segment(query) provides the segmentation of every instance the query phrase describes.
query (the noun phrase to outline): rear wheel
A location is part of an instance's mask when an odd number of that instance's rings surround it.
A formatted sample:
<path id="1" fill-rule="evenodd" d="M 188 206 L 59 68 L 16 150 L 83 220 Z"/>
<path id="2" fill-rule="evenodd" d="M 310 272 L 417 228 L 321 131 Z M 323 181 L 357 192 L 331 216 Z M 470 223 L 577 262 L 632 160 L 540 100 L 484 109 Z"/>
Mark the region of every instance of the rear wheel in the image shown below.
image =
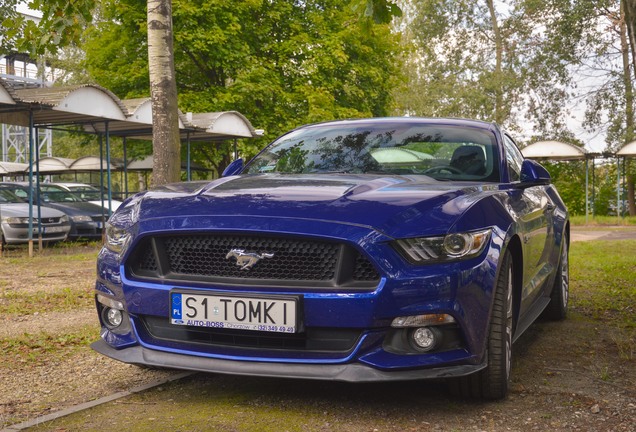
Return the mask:
<path id="1" fill-rule="evenodd" d="M 569 254 L 568 239 L 565 235 L 562 242 L 560 261 L 551 294 L 550 302 L 546 308 L 544 314 L 546 317 L 552 320 L 564 320 L 567 314 L 569 298 Z"/>
<path id="2" fill-rule="evenodd" d="M 487 351 L 488 367 L 474 374 L 451 381 L 451 391 L 458 396 L 464 397 L 495 400 L 503 398 L 507 395 L 510 377 L 512 348 L 513 312 L 512 294 L 513 290 L 513 272 L 512 257 L 509 251 L 505 251 L 501 269 L 496 285 L 495 296 L 489 331 Z"/>

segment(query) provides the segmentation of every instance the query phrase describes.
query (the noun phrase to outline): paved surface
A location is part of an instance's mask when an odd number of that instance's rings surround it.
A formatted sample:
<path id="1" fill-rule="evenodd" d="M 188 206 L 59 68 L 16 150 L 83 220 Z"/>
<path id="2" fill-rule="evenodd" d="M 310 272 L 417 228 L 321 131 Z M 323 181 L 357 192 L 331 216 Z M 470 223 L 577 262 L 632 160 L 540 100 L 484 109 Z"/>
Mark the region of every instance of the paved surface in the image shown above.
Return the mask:
<path id="1" fill-rule="evenodd" d="M 612 227 L 581 227 L 577 226 L 571 228 L 571 240 L 574 241 L 608 240 L 629 239 L 636 239 L 636 226 L 632 226 L 624 227 L 620 226 Z"/>

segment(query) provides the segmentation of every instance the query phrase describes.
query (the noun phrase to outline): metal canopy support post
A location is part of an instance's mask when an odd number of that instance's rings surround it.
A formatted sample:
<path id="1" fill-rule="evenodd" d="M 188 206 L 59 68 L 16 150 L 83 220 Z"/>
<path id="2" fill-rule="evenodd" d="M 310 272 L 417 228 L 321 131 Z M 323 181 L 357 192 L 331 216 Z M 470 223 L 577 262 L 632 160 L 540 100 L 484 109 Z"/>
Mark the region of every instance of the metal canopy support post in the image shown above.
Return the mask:
<path id="1" fill-rule="evenodd" d="M 622 212 L 622 217 L 625 218 L 628 214 L 628 209 L 629 203 L 628 196 L 627 173 L 626 169 L 627 167 L 627 157 L 623 157 L 623 185 L 621 197 L 621 204 L 623 209 Z"/>
<path id="2" fill-rule="evenodd" d="M 125 194 L 123 198 L 126 199 L 128 196 L 128 172 L 127 167 L 128 163 L 127 156 L 127 137 L 123 136 L 123 148 L 124 168 L 123 166 L 124 172 L 124 188 Z"/>
<path id="3" fill-rule="evenodd" d="M 111 161 L 110 152 L 111 154 L 110 145 L 110 140 L 109 123 L 105 122 L 106 147 L 106 153 L 107 173 L 108 205 L 108 212 L 109 218 L 112 213 L 112 184 Z M 104 222 L 102 225 L 102 231 L 106 227 Z"/>
<path id="4" fill-rule="evenodd" d="M 233 160 L 239 159 L 238 158 L 237 141 L 236 137 L 235 139 L 234 137 L 233 144 Z"/>
<path id="5" fill-rule="evenodd" d="M 191 181 L 191 147 L 190 136 L 190 132 L 188 131 L 186 136 L 187 150 L 187 181 Z"/>
<path id="6" fill-rule="evenodd" d="M 621 199 L 621 184 L 620 157 L 617 157 L 617 203 L 616 208 L 617 220 L 620 220 L 621 216 L 621 207 L 620 209 L 621 202 L 620 197 Z"/>
<path id="7" fill-rule="evenodd" d="M 586 224 L 588 223 L 589 203 L 589 167 L 588 160 L 586 157 L 585 162 L 586 173 L 585 182 L 585 220 Z"/>
<path id="8" fill-rule="evenodd" d="M 595 213 L 596 204 L 595 197 L 595 159 L 593 156 L 592 161 L 592 214 L 593 218 L 594 218 L 596 214 Z"/>
<path id="9" fill-rule="evenodd" d="M 29 162 L 29 176 L 28 174 L 29 182 L 28 194 L 29 202 L 29 212 L 28 235 L 28 249 L 29 257 L 33 257 L 33 187 L 33 138 L 34 122 L 33 113 L 31 109 L 29 112 L 29 148 L 28 152 Z"/>
<path id="10" fill-rule="evenodd" d="M 35 130 L 35 137 L 36 141 L 35 150 L 36 181 L 36 197 L 40 197 L 40 176 L 39 169 L 40 155 L 39 130 L 37 127 Z M 36 200 L 38 220 L 38 249 L 41 253 L 43 247 L 42 232 L 43 231 L 41 221 L 41 207 L 39 199 Z"/>
<path id="11" fill-rule="evenodd" d="M 100 168 L 100 180 L 99 184 L 100 188 L 100 197 L 102 208 L 102 219 L 104 214 L 103 208 L 104 210 L 104 199 L 103 195 L 104 185 L 104 181 L 103 150 L 103 136 L 100 132 L 99 137 L 99 146 Z"/>

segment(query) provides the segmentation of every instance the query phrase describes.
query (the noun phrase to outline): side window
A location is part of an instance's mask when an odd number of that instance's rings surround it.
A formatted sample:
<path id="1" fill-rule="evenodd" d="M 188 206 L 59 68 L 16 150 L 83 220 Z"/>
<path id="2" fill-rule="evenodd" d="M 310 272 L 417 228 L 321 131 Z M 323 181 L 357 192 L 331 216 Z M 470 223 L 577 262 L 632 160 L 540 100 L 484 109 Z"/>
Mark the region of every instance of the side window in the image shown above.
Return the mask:
<path id="1" fill-rule="evenodd" d="M 521 166 L 524 159 L 522 154 L 512 139 L 508 135 L 504 135 L 504 144 L 506 155 L 506 159 L 508 167 L 510 181 L 512 182 L 520 180 Z"/>

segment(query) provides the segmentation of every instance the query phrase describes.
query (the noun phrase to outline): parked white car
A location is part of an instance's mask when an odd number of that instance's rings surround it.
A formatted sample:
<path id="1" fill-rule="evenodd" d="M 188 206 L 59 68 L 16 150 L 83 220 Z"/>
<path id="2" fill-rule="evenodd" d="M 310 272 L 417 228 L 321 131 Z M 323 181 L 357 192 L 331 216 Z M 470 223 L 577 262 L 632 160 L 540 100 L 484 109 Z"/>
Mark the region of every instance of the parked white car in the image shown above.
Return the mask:
<path id="1" fill-rule="evenodd" d="M 79 196 L 84 201 L 90 202 L 108 208 L 108 198 L 106 193 L 104 193 L 103 202 L 99 189 L 91 185 L 82 183 L 77 183 L 57 182 L 59 183 L 52 183 Z M 122 201 L 116 200 L 111 198 L 111 210 L 114 211 L 118 208 Z"/>

